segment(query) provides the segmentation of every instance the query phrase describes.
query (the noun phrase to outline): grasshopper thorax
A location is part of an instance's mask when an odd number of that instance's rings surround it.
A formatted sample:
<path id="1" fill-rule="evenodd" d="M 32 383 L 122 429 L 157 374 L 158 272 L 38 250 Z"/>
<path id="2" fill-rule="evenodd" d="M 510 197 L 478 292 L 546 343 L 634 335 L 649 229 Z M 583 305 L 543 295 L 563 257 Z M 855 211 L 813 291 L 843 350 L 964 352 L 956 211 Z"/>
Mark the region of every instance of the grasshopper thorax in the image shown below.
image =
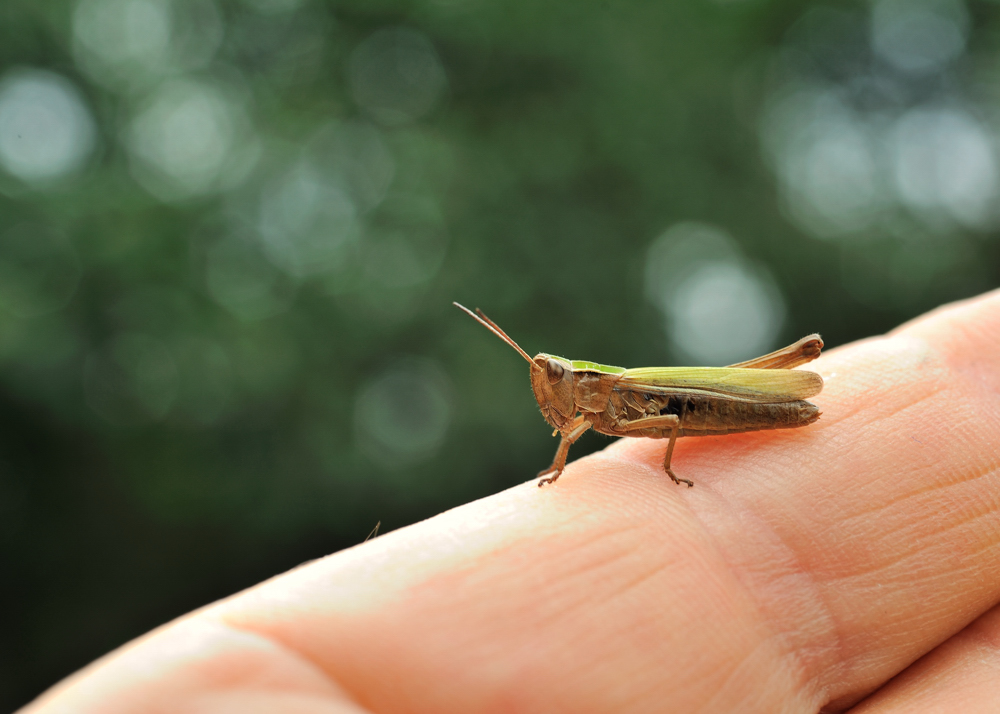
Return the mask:
<path id="1" fill-rule="evenodd" d="M 563 358 L 542 353 L 535 356 L 532 362 L 530 374 L 533 391 L 537 402 L 546 421 L 557 429 L 561 429 L 573 420 L 577 411 L 574 396 L 574 375 L 572 363 Z"/>

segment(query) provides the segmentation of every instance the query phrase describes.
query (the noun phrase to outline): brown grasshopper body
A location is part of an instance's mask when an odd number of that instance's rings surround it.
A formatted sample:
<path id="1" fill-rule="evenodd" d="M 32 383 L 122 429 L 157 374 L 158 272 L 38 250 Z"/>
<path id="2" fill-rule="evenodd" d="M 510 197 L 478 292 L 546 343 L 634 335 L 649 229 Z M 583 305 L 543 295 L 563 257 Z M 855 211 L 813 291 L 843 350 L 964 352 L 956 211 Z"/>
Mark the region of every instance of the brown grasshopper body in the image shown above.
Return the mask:
<path id="1" fill-rule="evenodd" d="M 544 418 L 562 437 L 552 466 L 540 473 L 539 486 L 556 481 L 564 469 L 570 446 L 589 429 L 613 436 L 669 439 L 663 467 L 674 482 L 693 486 L 692 481 L 678 478 L 669 467 L 676 438 L 684 436 L 722 435 L 750 431 L 799 427 L 813 423 L 821 415 L 817 407 L 804 399 L 822 391 L 823 379 L 814 372 L 788 370 L 818 357 L 824 344 L 818 334 L 810 335 L 789 346 L 759 358 L 723 368 L 696 368 L 674 367 L 629 369 L 581 361 L 574 361 L 543 353 L 531 358 L 480 310 L 476 314 L 455 303 L 517 350 L 531 365 L 531 385 Z"/>

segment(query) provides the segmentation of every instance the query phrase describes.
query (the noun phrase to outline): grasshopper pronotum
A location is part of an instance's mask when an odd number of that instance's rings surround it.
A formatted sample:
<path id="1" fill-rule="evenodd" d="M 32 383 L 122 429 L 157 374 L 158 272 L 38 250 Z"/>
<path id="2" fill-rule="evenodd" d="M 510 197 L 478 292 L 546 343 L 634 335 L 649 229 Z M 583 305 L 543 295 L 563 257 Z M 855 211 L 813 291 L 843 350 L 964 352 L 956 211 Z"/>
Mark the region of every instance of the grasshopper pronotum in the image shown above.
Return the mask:
<path id="1" fill-rule="evenodd" d="M 557 480 L 565 467 L 570 446 L 589 429 L 613 436 L 669 439 L 662 467 L 674 482 L 694 486 L 691 480 L 678 478 L 670 468 L 672 454 L 677 437 L 716 435 L 804 426 L 817 420 L 821 411 L 805 399 L 821 392 L 824 380 L 815 372 L 789 370 L 819 357 L 824 343 L 818 334 L 812 334 L 787 347 L 758 358 L 725 367 L 661 367 L 628 369 L 583 361 L 574 361 L 543 353 L 532 358 L 480 310 L 473 312 L 458 303 L 453 303 L 518 351 L 531 365 L 530 378 L 536 400 L 546 421 L 562 436 L 552 465 L 540 473 L 539 487 Z"/>

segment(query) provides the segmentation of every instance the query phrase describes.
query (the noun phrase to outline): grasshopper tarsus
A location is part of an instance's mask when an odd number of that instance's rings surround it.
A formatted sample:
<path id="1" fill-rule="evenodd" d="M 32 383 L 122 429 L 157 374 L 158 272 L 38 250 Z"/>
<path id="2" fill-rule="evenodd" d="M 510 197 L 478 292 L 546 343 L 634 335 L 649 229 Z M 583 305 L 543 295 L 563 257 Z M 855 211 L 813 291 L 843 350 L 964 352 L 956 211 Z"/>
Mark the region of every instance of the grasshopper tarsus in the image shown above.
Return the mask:
<path id="1" fill-rule="evenodd" d="M 672 480 L 675 484 L 680 485 L 684 482 L 689 488 L 694 486 L 693 482 L 687 479 L 678 478 L 669 467 L 665 467 L 664 469 L 667 474 Z"/>
<path id="2" fill-rule="evenodd" d="M 562 471 L 556 471 L 553 475 L 546 478 L 541 478 L 536 485 L 540 488 L 545 485 L 553 483 L 560 477 Z M 538 474 L 537 477 L 542 477 L 549 473 L 552 473 L 552 470 L 546 469 Z"/>

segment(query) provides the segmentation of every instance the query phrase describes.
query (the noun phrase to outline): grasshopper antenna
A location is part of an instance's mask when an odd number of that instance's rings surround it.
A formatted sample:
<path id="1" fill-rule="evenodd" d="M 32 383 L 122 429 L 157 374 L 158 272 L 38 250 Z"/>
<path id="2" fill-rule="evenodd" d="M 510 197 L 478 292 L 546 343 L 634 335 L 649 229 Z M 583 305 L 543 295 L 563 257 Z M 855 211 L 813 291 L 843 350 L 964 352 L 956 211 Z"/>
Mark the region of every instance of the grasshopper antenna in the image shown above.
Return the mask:
<path id="1" fill-rule="evenodd" d="M 479 309 L 474 312 L 456 302 L 452 303 L 468 314 L 511 346 L 531 364 L 532 370 L 539 370 L 541 369 L 523 349 L 498 326 Z"/>

